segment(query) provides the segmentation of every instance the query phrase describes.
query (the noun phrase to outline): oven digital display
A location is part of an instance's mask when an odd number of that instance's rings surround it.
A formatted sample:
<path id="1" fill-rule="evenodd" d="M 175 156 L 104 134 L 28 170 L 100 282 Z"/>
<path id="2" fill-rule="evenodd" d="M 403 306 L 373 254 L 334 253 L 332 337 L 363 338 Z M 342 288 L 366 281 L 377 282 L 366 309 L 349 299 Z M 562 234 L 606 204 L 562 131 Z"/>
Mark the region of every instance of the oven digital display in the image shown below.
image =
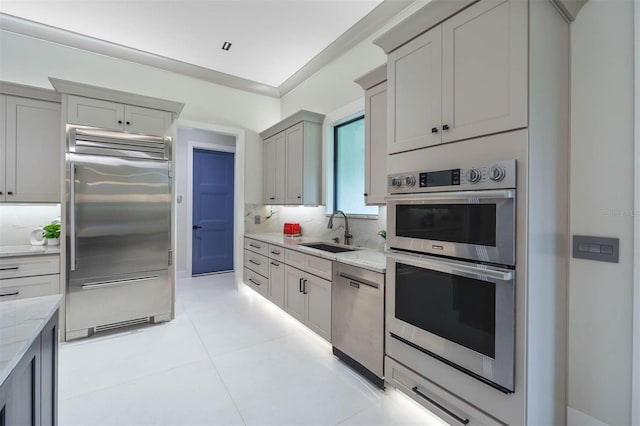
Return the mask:
<path id="1" fill-rule="evenodd" d="M 447 186 L 460 185 L 460 169 L 453 169 L 449 170 L 430 172 L 419 173 L 419 187 L 434 187 Z"/>
<path id="2" fill-rule="evenodd" d="M 495 358 L 496 324 L 496 285 L 493 283 L 399 263 L 396 263 L 395 278 L 395 314 L 396 318 L 492 358 Z"/>

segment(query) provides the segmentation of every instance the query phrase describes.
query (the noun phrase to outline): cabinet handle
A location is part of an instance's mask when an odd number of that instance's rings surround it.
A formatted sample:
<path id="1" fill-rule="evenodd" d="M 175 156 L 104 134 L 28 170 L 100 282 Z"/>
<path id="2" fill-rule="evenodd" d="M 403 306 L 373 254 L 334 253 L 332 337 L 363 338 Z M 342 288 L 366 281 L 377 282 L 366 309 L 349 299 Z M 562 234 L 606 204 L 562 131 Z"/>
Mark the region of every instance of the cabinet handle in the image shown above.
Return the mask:
<path id="1" fill-rule="evenodd" d="M 252 278 L 248 278 L 250 279 L 248 280 L 256 285 L 260 286 L 262 284 L 258 282 L 253 280 Z"/>
<path id="2" fill-rule="evenodd" d="M 437 127 L 434 127 L 431 129 L 431 133 L 438 133 L 438 131 Z"/>
<path id="3" fill-rule="evenodd" d="M 122 124 L 122 120 L 118 120 L 118 124 Z"/>
<path id="4" fill-rule="evenodd" d="M 3 195 L 3 193 L 4 192 L 0 191 L 0 195 Z"/>
<path id="5" fill-rule="evenodd" d="M 16 291 L 12 293 L 0 294 L 0 297 L 6 297 L 19 295 L 19 291 Z"/>
<path id="6" fill-rule="evenodd" d="M 280 252 L 276 250 L 272 250 L 271 253 L 275 255 L 280 255 Z"/>
<path id="7" fill-rule="evenodd" d="M 17 270 L 19 269 L 19 266 L 12 266 L 14 267 L 10 267 L 0 268 L 0 271 Z"/>
<path id="8" fill-rule="evenodd" d="M 297 199 L 301 199 L 301 198 L 300 194 L 298 197 L 297 195 Z"/>
<path id="9" fill-rule="evenodd" d="M 249 262 L 259 266 L 260 265 L 262 264 L 258 262 L 257 262 L 252 259 L 249 259 Z"/>
<path id="10" fill-rule="evenodd" d="M 364 193 L 364 196 L 367 197 L 368 195 L 368 193 Z"/>
<path id="11" fill-rule="evenodd" d="M 442 129 L 445 130 L 449 130 L 449 125 L 446 124 L 442 126 Z"/>
<path id="12" fill-rule="evenodd" d="M 275 197 L 270 197 L 269 200 L 275 200 Z"/>
<path id="13" fill-rule="evenodd" d="M 469 423 L 469 419 L 463 418 L 457 415 L 450 410 L 440 404 L 424 394 L 418 390 L 417 386 L 412 387 L 412 391 L 438 408 L 453 418 L 461 424 L 466 425 Z"/>
<path id="14" fill-rule="evenodd" d="M 261 248 L 261 246 L 250 243 L 249 246 L 254 248 L 259 249 Z"/>
<path id="15" fill-rule="evenodd" d="M 303 291 L 302 286 L 303 278 L 300 278 L 299 281 L 299 292 L 302 293 Z"/>
<path id="16" fill-rule="evenodd" d="M 8 191 L 7 194 L 9 195 L 13 195 L 13 192 L 12 191 Z"/>
<path id="17" fill-rule="evenodd" d="M 126 121 L 126 125 L 130 125 L 130 122 L 128 121 Z"/>
<path id="18" fill-rule="evenodd" d="M 271 266 L 272 265 L 277 267 L 281 265 L 280 264 L 275 262 L 271 262 Z"/>
<path id="19" fill-rule="evenodd" d="M 307 279 L 303 279 L 303 294 L 308 294 L 307 291 L 307 285 L 306 285 L 308 280 Z"/>

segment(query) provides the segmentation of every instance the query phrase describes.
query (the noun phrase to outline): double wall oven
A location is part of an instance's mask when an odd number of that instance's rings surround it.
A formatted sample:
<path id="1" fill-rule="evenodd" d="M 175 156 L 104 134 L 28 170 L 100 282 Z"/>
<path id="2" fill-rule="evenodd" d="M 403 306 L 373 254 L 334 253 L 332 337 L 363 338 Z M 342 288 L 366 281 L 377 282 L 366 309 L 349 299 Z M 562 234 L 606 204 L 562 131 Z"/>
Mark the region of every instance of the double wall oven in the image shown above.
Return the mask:
<path id="1" fill-rule="evenodd" d="M 514 390 L 514 338 L 515 298 L 516 160 L 510 160 L 484 165 L 389 175 L 387 248 L 386 345 L 388 355 L 428 378 L 428 374 L 423 367 L 426 357 L 437 360 L 508 394 Z"/>

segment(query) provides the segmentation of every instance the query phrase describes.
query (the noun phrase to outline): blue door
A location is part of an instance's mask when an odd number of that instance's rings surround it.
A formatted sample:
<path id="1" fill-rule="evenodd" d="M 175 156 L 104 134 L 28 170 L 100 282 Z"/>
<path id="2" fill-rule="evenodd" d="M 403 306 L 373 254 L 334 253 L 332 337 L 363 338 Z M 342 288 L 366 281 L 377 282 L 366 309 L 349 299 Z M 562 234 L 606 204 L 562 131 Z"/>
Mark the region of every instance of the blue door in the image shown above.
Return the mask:
<path id="1" fill-rule="evenodd" d="M 194 149 L 193 156 L 193 219 L 192 242 L 192 275 L 229 271 L 233 270 L 234 193 L 234 153 Z"/>

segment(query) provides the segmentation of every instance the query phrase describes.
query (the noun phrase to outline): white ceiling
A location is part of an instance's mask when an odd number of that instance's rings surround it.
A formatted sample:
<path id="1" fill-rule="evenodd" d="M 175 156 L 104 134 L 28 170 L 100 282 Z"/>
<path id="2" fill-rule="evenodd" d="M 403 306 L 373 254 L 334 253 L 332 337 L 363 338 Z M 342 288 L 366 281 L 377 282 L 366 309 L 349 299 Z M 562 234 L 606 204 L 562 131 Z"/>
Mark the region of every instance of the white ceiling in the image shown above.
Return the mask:
<path id="1" fill-rule="evenodd" d="M 269 86 L 278 87 L 330 44 L 382 2 L 381 0 L 111 0 L 1 0 L 0 12 L 154 54 L 261 83 Z M 233 44 L 228 52 L 221 49 L 225 40 Z"/>

